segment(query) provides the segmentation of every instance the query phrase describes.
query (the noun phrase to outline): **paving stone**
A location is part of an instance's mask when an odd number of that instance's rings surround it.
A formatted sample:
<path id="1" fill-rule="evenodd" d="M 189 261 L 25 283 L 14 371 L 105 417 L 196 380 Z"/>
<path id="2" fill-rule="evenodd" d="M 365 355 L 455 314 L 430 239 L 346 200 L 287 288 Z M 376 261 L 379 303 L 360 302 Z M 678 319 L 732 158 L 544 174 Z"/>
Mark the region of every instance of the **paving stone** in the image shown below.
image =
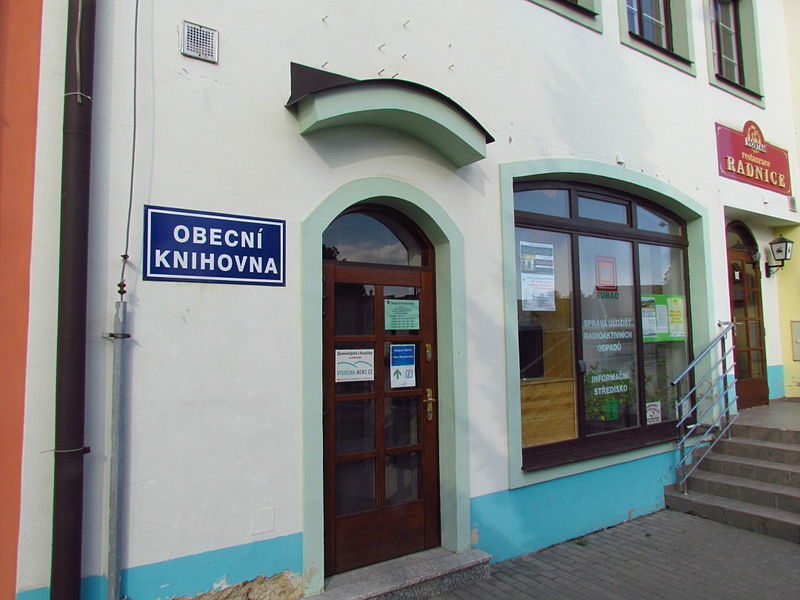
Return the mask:
<path id="1" fill-rule="evenodd" d="M 732 527 L 687 514 L 665 510 L 584 537 L 585 545 L 579 545 L 572 541 L 493 565 L 491 578 L 436 596 L 436 600 L 493 600 L 497 599 L 564 600 L 769 600 L 777 598 L 797 598 L 800 585 L 800 545 Z"/>

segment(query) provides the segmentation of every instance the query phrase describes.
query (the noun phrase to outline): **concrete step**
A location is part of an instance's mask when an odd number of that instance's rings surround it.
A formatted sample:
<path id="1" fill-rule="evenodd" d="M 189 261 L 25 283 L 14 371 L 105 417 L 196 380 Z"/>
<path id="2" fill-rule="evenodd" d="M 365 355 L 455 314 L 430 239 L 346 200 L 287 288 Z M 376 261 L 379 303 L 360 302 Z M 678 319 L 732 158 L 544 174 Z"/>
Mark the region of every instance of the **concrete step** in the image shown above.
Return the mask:
<path id="1" fill-rule="evenodd" d="M 698 471 L 708 471 L 767 483 L 771 483 L 800 489 L 800 465 L 795 465 L 780 463 L 732 455 L 728 455 L 712 452 L 700 464 Z"/>
<path id="2" fill-rule="evenodd" d="M 714 449 L 715 453 L 738 456 L 785 464 L 795 465 L 800 464 L 800 444 L 766 441 L 735 437 L 729 439 L 720 439 Z"/>
<path id="3" fill-rule="evenodd" d="M 708 494 L 696 493 L 684 494 L 670 485 L 665 494 L 666 505 L 671 509 L 695 515 L 739 528 L 800 544 L 800 515 L 790 512 Z"/>
<path id="4" fill-rule="evenodd" d="M 706 494 L 719 496 L 748 503 L 787 511 L 800 515 L 800 489 L 738 477 L 706 471 L 698 470 L 689 478 L 687 482 L 690 493 Z"/>
<path id="5" fill-rule="evenodd" d="M 731 428 L 732 435 L 736 437 L 772 442 L 776 442 L 794 444 L 800 445 L 800 431 L 764 426 L 745 424 L 741 424 L 737 421 Z"/>
<path id="6" fill-rule="evenodd" d="M 440 547 L 422 552 L 372 565 L 330 577 L 325 580 L 325 592 L 313 598 L 317 600 L 421 600 L 469 583 L 486 579 L 490 576 L 490 555 L 478 550 L 469 550 L 456 554 Z"/>

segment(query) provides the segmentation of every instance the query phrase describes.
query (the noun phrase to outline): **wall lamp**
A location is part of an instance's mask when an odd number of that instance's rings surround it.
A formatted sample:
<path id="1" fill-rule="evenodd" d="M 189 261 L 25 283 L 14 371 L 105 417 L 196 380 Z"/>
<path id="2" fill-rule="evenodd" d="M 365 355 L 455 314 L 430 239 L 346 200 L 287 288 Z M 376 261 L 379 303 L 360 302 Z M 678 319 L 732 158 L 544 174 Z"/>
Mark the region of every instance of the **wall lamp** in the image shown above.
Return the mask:
<path id="1" fill-rule="evenodd" d="M 769 264 L 769 261 L 765 262 L 765 274 L 768 279 L 772 274 L 784 266 L 784 262 L 791 259 L 793 247 L 793 242 L 783 236 L 779 236 L 771 241 L 769 244 L 773 259 L 779 264 Z"/>

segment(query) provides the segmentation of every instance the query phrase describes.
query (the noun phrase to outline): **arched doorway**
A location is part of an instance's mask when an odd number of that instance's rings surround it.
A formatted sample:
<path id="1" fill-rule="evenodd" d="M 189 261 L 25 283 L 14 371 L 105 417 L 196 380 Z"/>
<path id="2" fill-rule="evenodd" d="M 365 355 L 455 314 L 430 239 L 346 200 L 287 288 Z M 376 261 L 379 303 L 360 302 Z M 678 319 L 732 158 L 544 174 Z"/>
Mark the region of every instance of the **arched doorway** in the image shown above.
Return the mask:
<path id="1" fill-rule="evenodd" d="M 440 542 L 436 336 L 434 248 L 420 230 L 399 212 L 379 205 L 362 204 L 342 212 L 323 233 L 323 385 L 325 532 L 325 572 L 331 574 L 437 546 Z"/>
<path id="2" fill-rule="evenodd" d="M 748 228 L 740 222 L 734 222 L 728 225 L 726 233 L 729 273 L 729 285 L 731 316 L 736 325 L 734 338 L 737 384 L 738 408 L 742 409 L 767 404 L 769 400 L 767 379 L 761 291 L 761 275 L 757 244 Z"/>

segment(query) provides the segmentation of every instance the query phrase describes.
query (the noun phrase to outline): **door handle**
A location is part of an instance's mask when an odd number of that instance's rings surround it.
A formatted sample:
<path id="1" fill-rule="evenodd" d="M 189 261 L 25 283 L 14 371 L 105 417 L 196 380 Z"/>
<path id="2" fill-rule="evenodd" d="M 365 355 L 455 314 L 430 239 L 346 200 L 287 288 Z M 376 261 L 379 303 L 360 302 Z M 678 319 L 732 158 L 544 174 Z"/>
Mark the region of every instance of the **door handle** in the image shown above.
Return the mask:
<path id="1" fill-rule="evenodd" d="M 585 374 L 587 369 L 586 362 L 585 360 L 578 360 L 577 362 L 578 370 L 579 374 Z"/>
<path id="2" fill-rule="evenodd" d="M 422 402 L 426 404 L 426 417 L 428 421 L 433 421 L 433 404 L 437 401 L 433 396 L 433 391 L 430 387 L 426 389 L 426 397 L 422 399 Z"/>

